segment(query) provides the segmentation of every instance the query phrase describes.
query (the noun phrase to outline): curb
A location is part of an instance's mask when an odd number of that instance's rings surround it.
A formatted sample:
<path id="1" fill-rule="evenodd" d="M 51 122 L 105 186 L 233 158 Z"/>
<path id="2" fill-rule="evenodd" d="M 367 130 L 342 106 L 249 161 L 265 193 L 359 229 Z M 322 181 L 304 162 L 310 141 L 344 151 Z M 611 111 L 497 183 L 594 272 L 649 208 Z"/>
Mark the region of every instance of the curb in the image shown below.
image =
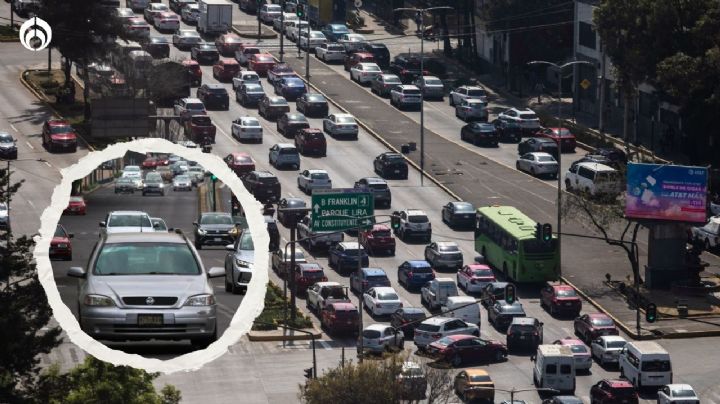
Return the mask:
<path id="1" fill-rule="evenodd" d="M 251 39 L 274 39 L 278 37 L 278 34 L 273 31 L 269 33 L 262 33 L 259 35 L 255 33 L 244 32 L 239 30 L 234 26 L 232 28 L 234 32 L 240 36 L 241 37 Z"/>
<path id="2" fill-rule="evenodd" d="M 311 332 L 314 334 L 310 335 L 303 333 L 298 333 L 294 335 L 284 335 L 277 330 L 263 331 L 250 331 L 247 335 L 249 340 L 255 342 L 282 341 L 312 340 L 313 338 L 317 340 L 322 338 L 322 332 L 313 327 Z M 287 333 L 294 333 L 290 329 Z"/>
<path id="3" fill-rule="evenodd" d="M 358 29 L 353 29 L 354 32 L 360 34 L 374 34 L 375 30 L 373 29 L 365 28 L 367 29 L 360 28 L 356 28 Z"/>

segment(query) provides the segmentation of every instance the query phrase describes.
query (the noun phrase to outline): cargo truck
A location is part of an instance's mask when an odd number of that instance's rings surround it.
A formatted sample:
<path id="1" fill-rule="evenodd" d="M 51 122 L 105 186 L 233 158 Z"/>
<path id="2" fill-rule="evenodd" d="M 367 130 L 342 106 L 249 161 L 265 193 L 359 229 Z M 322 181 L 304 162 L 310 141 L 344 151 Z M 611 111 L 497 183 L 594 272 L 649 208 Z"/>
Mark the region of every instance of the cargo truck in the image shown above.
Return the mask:
<path id="1" fill-rule="evenodd" d="M 214 35 L 226 33 L 232 31 L 232 12 L 233 4 L 226 0 L 198 0 L 199 10 L 199 15 L 197 25 L 197 31 L 202 34 L 209 34 Z"/>
<path id="2" fill-rule="evenodd" d="M 338 8 L 333 8 L 333 0 L 308 0 L 307 5 L 307 15 L 312 27 L 319 28 L 332 22 L 344 23 L 345 21 L 346 7 L 345 2 L 335 2 Z"/>

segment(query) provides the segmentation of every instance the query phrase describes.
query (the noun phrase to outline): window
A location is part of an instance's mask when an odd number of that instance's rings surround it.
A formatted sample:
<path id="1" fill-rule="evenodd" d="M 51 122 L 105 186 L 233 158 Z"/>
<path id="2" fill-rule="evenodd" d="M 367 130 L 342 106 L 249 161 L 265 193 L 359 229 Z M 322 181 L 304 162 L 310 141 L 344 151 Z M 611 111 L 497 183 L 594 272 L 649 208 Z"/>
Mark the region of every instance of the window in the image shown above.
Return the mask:
<path id="1" fill-rule="evenodd" d="M 553 364 L 547 364 L 545 370 L 546 370 L 546 374 L 556 374 L 557 372 L 557 365 Z"/>
<path id="2" fill-rule="evenodd" d="M 592 49 L 596 49 L 596 34 L 591 24 L 580 21 L 579 24 L 579 44 L 585 47 Z"/>
<path id="3" fill-rule="evenodd" d="M 99 253 L 94 270 L 94 274 L 99 275 L 192 275 L 200 274 L 200 268 L 187 245 L 183 243 L 124 243 L 122 244 L 106 244 Z"/>
<path id="4" fill-rule="evenodd" d="M 560 366 L 560 373 L 563 374 L 567 375 L 568 374 L 572 374 L 572 366 L 567 364 L 564 364 Z"/>
<path id="5" fill-rule="evenodd" d="M 630 364 L 637 369 L 639 368 L 639 364 L 640 364 L 639 360 L 632 352 L 628 351 L 626 351 L 626 358 L 629 363 Z"/>
<path id="6" fill-rule="evenodd" d="M 592 181 L 594 177 L 594 173 L 590 170 L 585 167 L 580 167 L 578 171 L 578 175 Z"/>
<path id="7" fill-rule="evenodd" d="M 666 360 L 654 360 L 650 361 L 644 361 L 642 364 L 642 371 L 655 372 L 669 372 L 671 369 L 671 365 L 670 361 Z"/>

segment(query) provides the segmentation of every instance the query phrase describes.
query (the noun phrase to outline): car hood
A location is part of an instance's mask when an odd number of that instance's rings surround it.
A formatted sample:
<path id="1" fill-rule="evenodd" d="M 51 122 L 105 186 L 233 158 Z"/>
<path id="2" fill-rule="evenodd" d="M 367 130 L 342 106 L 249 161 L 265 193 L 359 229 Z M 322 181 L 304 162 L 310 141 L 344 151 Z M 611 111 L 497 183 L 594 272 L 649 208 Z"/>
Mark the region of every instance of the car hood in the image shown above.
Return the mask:
<path id="1" fill-rule="evenodd" d="M 201 224 L 199 229 L 208 230 L 229 230 L 233 228 L 235 226 L 232 224 Z"/>
<path id="2" fill-rule="evenodd" d="M 123 275 L 119 276 L 90 276 L 87 293 L 95 293 L 115 297 L 116 302 L 122 302 L 121 298 L 131 296 L 175 296 L 179 297 L 177 305 L 182 305 L 187 298 L 194 295 L 206 293 L 212 293 L 205 276 L 199 275 Z"/>
<path id="3" fill-rule="evenodd" d="M 0 142 L 0 148 L 11 148 L 15 147 L 15 143 L 11 142 Z"/>

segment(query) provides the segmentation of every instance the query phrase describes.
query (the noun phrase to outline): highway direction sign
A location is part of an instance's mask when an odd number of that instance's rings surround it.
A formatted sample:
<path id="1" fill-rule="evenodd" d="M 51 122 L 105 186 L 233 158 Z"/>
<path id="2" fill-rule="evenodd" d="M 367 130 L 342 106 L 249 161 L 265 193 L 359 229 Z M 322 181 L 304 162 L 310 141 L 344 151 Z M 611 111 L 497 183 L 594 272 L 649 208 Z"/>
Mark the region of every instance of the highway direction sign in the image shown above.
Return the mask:
<path id="1" fill-rule="evenodd" d="M 333 189 L 313 190 L 311 205 L 312 231 L 337 231 L 355 227 L 357 226 L 357 221 L 352 217 L 365 217 L 374 215 L 374 205 L 373 196 L 371 192 L 351 188 L 347 189 Z"/>

